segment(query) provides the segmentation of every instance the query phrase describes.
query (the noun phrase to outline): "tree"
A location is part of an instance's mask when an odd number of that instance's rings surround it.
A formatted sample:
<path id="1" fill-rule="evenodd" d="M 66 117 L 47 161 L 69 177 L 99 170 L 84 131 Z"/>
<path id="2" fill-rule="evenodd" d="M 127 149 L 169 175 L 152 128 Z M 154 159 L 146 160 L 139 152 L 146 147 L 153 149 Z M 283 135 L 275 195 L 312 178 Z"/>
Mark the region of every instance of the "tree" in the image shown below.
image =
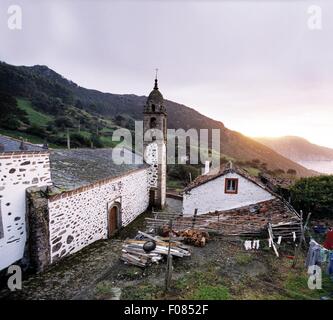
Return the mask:
<path id="1" fill-rule="evenodd" d="M 23 122 L 29 124 L 29 119 L 28 121 L 26 112 L 18 107 L 16 99 L 12 96 L 8 94 L 0 92 L 0 109 L 1 113 L 0 122 L 0 127 L 8 129 L 15 130 L 20 126 L 20 122 Z"/>
<path id="2" fill-rule="evenodd" d="M 81 135 L 82 134 L 77 133 L 73 133 L 69 135 L 71 136 L 70 137 L 71 147 L 76 148 L 90 147 L 91 145 L 90 140 Z"/>
<path id="3" fill-rule="evenodd" d="M 320 176 L 307 178 L 303 178 L 297 181 L 291 189 L 291 193 L 292 203 L 296 209 L 301 210 L 305 212 L 312 212 L 313 214 L 328 215 L 333 215 L 333 175 L 329 176 Z"/>
<path id="4" fill-rule="evenodd" d="M 97 148 L 103 148 L 104 146 L 103 142 L 102 142 L 100 137 L 96 134 L 92 134 L 91 141 L 94 147 Z"/>
<path id="5" fill-rule="evenodd" d="M 45 128 L 37 125 L 38 124 L 34 124 L 26 130 L 26 132 L 32 135 L 34 135 L 42 138 L 46 138 L 48 137 L 48 133 L 46 132 Z"/>
<path id="6" fill-rule="evenodd" d="M 192 165 L 181 165 L 183 164 L 177 165 L 178 164 L 174 165 L 169 165 L 167 166 L 168 176 L 173 179 L 176 180 L 180 181 L 186 184 L 189 182 L 189 178 L 190 174 L 193 181 L 199 174 L 201 170 Z"/>
<path id="7" fill-rule="evenodd" d="M 55 119 L 55 125 L 60 128 L 64 129 L 67 128 L 73 128 L 74 126 L 74 124 L 71 118 L 66 116 L 60 116 Z"/>

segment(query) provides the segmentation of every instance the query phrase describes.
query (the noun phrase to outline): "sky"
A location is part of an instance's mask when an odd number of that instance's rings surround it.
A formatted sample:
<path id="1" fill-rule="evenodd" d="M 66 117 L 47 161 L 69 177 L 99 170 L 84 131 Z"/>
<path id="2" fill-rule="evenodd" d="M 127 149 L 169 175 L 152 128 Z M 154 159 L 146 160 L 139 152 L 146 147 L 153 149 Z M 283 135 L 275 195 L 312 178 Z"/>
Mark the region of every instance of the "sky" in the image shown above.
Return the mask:
<path id="1" fill-rule="evenodd" d="M 268 0 L 264 1 L 238 0 L 229 1 L 179 0 L 131 1 L 110 0 L 0 0 L 0 60 L 16 65 L 46 65 L 81 86 L 107 92 L 146 95 L 152 90 L 155 68 L 159 68 L 159 87 L 165 98 L 191 107 L 205 115 L 221 121 L 229 128 L 250 136 L 277 137 L 287 135 L 301 136 L 315 143 L 333 148 L 333 2 L 329 0 Z M 20 5 L 22 9 L 22 30 L 12 30 L 8 28 L 8 7 L 13 4 Z M 314 14 L 308 12 L 310 5 L 315 5 L 321 9 L 321 29 L 309 29 L 309 20 Z"/>

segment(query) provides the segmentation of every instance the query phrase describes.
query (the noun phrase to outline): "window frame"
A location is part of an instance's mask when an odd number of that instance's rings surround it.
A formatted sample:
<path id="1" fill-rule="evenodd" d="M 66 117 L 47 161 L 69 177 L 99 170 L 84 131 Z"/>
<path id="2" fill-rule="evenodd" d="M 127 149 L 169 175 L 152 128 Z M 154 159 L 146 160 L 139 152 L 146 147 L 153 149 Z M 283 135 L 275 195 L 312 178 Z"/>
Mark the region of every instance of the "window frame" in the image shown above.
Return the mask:
<path id="1" fill-rule="evenodd" d="M 238 194 L 239 179 L 237 178 L 225 178 L 225 194 Z M 236 185 L 235 186 L 235 190 L 231 191 L 227 189 L 228 183 L 228 181 L 235 181 Z"/>

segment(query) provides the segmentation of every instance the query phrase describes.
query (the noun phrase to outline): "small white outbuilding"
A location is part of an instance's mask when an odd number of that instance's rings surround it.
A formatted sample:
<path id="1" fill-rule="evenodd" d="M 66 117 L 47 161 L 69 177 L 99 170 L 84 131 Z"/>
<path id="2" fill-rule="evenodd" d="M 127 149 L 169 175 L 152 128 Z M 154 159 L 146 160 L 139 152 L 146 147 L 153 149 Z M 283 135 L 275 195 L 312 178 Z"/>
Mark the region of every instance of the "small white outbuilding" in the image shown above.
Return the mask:
<path id="1" fill-rule="evenodd" d="M 183 215 L 193 215 L 197 208 L 197 214 L 204 214 L 219 211 L 223 211 L 242 207 L 275 199 L 276 195 L 257 179 L 251 176 L 243 169 L 232 165 L 231 162 L 217 173 L 213 174 L 209 172 L 196 178 L 184 191 L 183 196 Z"/>

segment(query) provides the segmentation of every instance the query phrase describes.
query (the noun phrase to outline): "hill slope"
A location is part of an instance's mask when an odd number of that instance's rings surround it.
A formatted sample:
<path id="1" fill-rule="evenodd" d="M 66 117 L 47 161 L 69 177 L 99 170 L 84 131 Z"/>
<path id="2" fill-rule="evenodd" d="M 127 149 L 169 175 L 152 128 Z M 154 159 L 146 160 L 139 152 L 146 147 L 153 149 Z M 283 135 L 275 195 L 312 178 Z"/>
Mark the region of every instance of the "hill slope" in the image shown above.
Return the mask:
<path id="1" fill-rule="evenodd" d="M 9 65 L 5 63 L 0 63 L 0 92 L 16 97 L 21 97 L 30 102 L 34 109 L 41 113 L 54 118 L 46 128 L 45 136 L 50 138 L 50 134 L 64 131 L 66 127 L 73 131 L 80 130 L 89 135 L 97 130 L 97 134 L 105 139 L 117 125 L 133 129 L 133 120 L 142 120 L 142 111 L 146 100 L 145 96 L 111 94 L 83 88 L 61 76 L 46 66 L 21 67 Z M 313 175 L 313 172 L 286 158 L 264 145 L 237 132 L 227 129 L 222 122 L 211 119 L 188 107 L 171 101 L 166 100 L 166 106 L 168 113 L 168 128 L 182 128 L 186 130 L 190 128 L 201 129 L 221 129 L 221 154 L 242 161 L 249 161 L 256 159 L 267 164 L 269 169 L 296 170 L 298 175 L 303 176 Z M 29 130 L 29 125 L 23 125 L 10 128 L 13 132 Z M 63 135 L 59 141 L 59 143 L 65 143 Z M 54 144 L 58 142 L 55 138 Z"/>
<path id="2" fill-rule="evenodd" d="M 257 141 L 265 145 L 279 153 L 284 156 L 292 160 L 297 162 L 302 161 L 322 161 L 333 160 L 333 149 L 328 148 L 317 145 L 311 143 L 307 140 L 303 138 L 294 136 L 284 136 L 286 137 L 274 138 L 256 138 Z"/>

